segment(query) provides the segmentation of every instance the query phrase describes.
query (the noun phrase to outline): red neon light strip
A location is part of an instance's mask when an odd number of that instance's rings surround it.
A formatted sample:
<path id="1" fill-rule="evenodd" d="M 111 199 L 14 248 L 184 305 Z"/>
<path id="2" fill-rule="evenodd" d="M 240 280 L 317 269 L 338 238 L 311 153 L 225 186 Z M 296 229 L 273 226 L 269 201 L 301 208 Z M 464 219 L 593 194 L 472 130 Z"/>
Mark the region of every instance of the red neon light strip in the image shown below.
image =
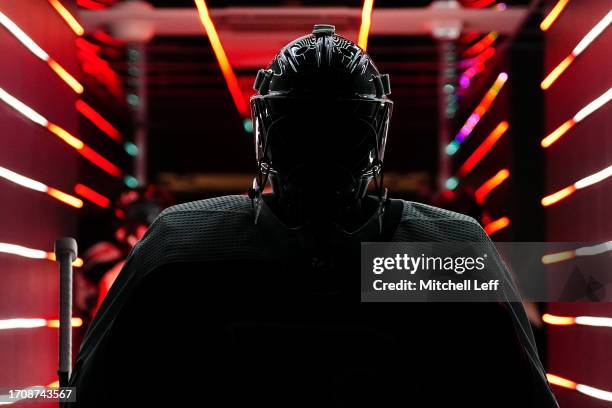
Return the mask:
<path id="1" fill-rule="evenodd" d="M 87 145 L 84 145 L 82 149 L 78 150 L 80 154 L 94 164 L 109 174 L 118 178 L 122 177 L 122 173 L 121 169 L 109 161 Z"/>
<path id="2" fill-rule="evenodd" d="M 510 220 L 508 217 L 504 216 L 504 217 L 498 219 L 487 224 L 483 227 L 485 232 L 489 235 L 491 235 L 499 231 L 500 230 L 505 228 L 510 225 Z"/>
<path id="3" fill-rule="evenodd" d="M 236 76 L 227 57 L 220 40 L 213 22 L 209 14 L 205 0 L 195 0 L 196 5 L 199 17 L 210 42 L 219 65 L 235 105 L 240 115 L 244 118 L 250 117 L 250 113 L 244 96 L 240 87 Z"/>
<path id="4" fill-rule="evenodd" d="M 119 46 L 123 45 L 123 42 L 113 37 L 104 31 L 100 30 L 97 30 L 93 35 L 94 38 L 98 41 L 107 45 L 112 46 Z"/>
<path id="5" fill-rule="evenodd" d="M 501 72 L 491 87 L 487 92 L 476 108 L 468 118 L 465 123 L 457 134 L 454 139 L 446 148 L 446 153 L 450 155 L 455 154 L 463 142 L 468 138 L 475 127 L 486 113 L 508 79 L 508 75 L 504 72 Z"/>
<path id="6" fill-rule="evenodd" d="M 374 0 L 364 0 L 361 17 L 361 22 L 358 39 L 358 45 L 365 51 L 367 48 L 369 33 L 371 25 L 371 20 Z"/>
<path id="7" fill-rule="evenodd" d="M 483 8 L 488 6 L 492 4 L 498 0 L 474 0 L 472 1 L 467 3 L 466 6 L 470 8 Z"/>
<path id="8" fill-rule="evenodd" d="M 74 188 L 75 192 L 76 193 L 97 205 L 103 208 L 108 208 L 110 204 L 110 200 L 106 197 L 92 189 L 82 184 L 76 184 Z"/>
<path id="9" fill-rule="evenodd" d="M 117 142 L 121 142 L 122 138 L 118 130 L 109 122 L 97 112 L 90 106 L 82 100 L 78 100 L 75 104 L 76 109 L 104 133 L 112 139 Z"/>
<path id="10" fill-rule="evenodd" d="M 509 127 L 508 121 L 501 121 L 498 125 L 487 137 L 483 142 L 469 157 L 460 168 L 458 172 L 459 176 L 463 177 L 473 169 L 491 149 L 505 133 Z"/>
<path id="11" fill-rule="evenodd" d="M 44 117 L 2 89 L 0 87 L 0 99 L 31 121 L 45 128 L 50 132 L 55 135 L 78 152 L 92 163 L 109 174 L 117 177 L 121 177 L 123 172 L 119 168 L 85 144 L 79 139 L 61 127 L 49 121 Z"/>
<path id="12" fill-rule="evenodd" d="M 482 52 L 483 50 L 492 45 L 495 40 L 497 39 L 498 35 L 496 32 L 491 32 L 486 35 L 480 40 L 465 51 L 464 52 L 464 57 L 471 57 Z"/>
<path id="13" fill-rule="evenodd" d="M 107 5 L 96 2 L 92 0 L 77 0 L 77 5 L 84 8 L 94 10 L 100 10 L 104 9 L 108 7 Z"/>
<path id="14" fill-rule="evenodd" d="M 492 177 L 486 181 L 476 190 L 475 195 L 476 200 L 478 204 L 483 204 L 488 194 L 497 187 L 505 180 L 509 177 L 510 173 L 508 169 L 502 169 Z"/>
<path id="15" fill-rule="evenodd" d="M 496 51 L 495 47 L 488 47 L 478 55 L 474 57 L 463 60 L 458 63 L 459 69 L 464 69 L 476 65 L 485 63 L 495 55 Z"/>

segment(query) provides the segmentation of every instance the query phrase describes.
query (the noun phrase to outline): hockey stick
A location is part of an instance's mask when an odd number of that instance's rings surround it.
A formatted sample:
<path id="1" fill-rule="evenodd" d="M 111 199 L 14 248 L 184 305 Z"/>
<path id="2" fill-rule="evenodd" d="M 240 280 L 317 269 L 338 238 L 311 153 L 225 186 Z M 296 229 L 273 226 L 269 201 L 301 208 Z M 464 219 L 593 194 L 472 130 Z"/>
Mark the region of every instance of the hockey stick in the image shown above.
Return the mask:
<path id="1" fill-rule="evenodd" d="M 72 280 L 73 276 L 72 263 L 77 257 L 77 243 L 75 239 L 70 237 L 66 237 L 56 240 L 55 245 L 55 254 L 60 266 L 60 307 L 59 330 L 59 365 L 58 372 L 60 387 L 66 387 L 70 378 L 72 362 Z"/>

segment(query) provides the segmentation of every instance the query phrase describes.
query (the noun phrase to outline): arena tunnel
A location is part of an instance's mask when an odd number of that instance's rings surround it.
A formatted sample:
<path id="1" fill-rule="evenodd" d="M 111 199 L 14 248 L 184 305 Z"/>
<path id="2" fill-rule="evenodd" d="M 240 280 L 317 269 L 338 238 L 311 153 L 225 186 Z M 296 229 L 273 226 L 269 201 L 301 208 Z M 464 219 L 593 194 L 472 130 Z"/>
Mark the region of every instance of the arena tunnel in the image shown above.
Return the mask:
<path id="1" fill-rule="evenodd" d="M 11 390 L 57 387 L 59 280 L 53 244 L 58 237 L 75 236 L 80 250 L 74 268 L 73 356 L 78 354 L 79 346 L 130 253 L 162 210 L 173 205 L 226 195 L 253 196 L 253 180 L 258 174 L 256 135 L 261 124 L 253 121 L 250 98 L 259 92 L 252 87 L 261 68 L 265 70 L 283 45 L 312 32 L 315 24 L 334 25 L 335 33 L 357 44 L 390 79 L 393 106 L 384 159 L 384 183 L 390 197 L 426 204 L 464 214 L 476 220 L 491 240 L 520 258 L 539 251 L 538 262 L 518 268 L 517 274 L 541 282 L 553 277 L 563 296 L 524 295 L 523 302 L 550 387 L 561 407 L 612 407 L 612 280 L 609 265 L 612 248 L 612 117 L 609 103 L 612 98 L 612 10 L 609 2 L 597 0 L 328 0 L 3 0 L 0 7 L 0 337 L 0 405 L 24 404 L 19 398 L 6 397 Z M 318 118 L 318 112 L 303 111 L 304 126 Z M 587 265 L 596 265 L 597 273 L 586 272 Z M 57 406 L 38 400 L 33 406 Z"/>

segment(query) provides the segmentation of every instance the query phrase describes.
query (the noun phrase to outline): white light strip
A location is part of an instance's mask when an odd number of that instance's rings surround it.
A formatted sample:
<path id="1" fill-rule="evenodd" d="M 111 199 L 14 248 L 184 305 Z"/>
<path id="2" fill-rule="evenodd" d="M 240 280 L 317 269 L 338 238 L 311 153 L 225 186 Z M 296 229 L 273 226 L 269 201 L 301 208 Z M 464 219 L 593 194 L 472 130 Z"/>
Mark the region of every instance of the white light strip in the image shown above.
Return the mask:
<path id="1" fill-rule="evenodd" d="M 612 250 L 612 241 L 608 241 L 603 243 L 591 246 L 586 247 L 582 247 L 575 250 L 575 254 L 578 256 L 592 256 L 601 254 Z"/>
<path id="2" fill-rule="evenodd" d="M 0 166 L 0 177 L 8 180 L 14 183 L 33 190 L 45 193 L 48 191 L 48 186 L 42 183 L 21 175 L 11 171 L 5 168 Z"/>
<path id="3" fill-rule="evenodd" d="M 612 165 L 598 172 L 584 178 L 574 183 L 575 189 L 581 189 L 592 185 L 602 181 L 612 176 Z"/>
<path id="4" fill-rule="evenodd" d="M 49 256 L 46 251 L 38 250 L 18 245 L 11 244 L 5 243 L 0 242 L 0 253 L 10 254 L 29 258 L 38 259 L 45 259 Z"/>
<path id="5" fill-rule="evenodd" d="M 576 57 L 585 50 L 605 29 L 609 26 L 612 21 L 612 10 L 610 10 L 603 19 L 598 22 L 585 36 L 575 47 L 572 52 Z"/>
<path id="6" fill-rule="evenodd" d="M 34 54 L 39 58 L 44 61 L 48 61 L 50 57 L 47 53 L 26 34 L 12 21 L 4 14 L 0 11 L 0 23 L 10 32 L 27 48 Z"/>
<path id="7" fill-rule="evenodd" d="M 39 318 L 15 318 L 13 319 L 8 319 L 0 320 L 0 330 L 20 329 L 25 328 L 30 328 L 47 327 L 47 320 Z"/>
<path id="8" fill-rule="evenodd" d="M 612 402 L 612 392 L 601 390 L 596 388 L 581 384 L 577 384 L 576 390 L 584 394 L 592 397 L 598 399 L 606 401 Z"/>
<path id="9" fill-rule="evenodd" d="M 591 102 L 574 115 L 573 119 L 577 122 L 579 122 L 588 116 L 596 110 L 600 108 L 612 99 L 612 86 L 603 94 Z"/>
<path id="10" fill-rule="evenodd" d="M 0 99 L 26 117 L 32 121 L 44 127 L 46 127 L 49 123 L 47 119 L 20 101 L 9 94 L 0 87 Z"/>
<path id="11" fill-rule="evenodd" d="M 577 316 L 575 319 L 576 324 L 599 327 L 607 327 L 612 328 L 612 318 L 606 317 L 581 316 L 580 316 Z"/>

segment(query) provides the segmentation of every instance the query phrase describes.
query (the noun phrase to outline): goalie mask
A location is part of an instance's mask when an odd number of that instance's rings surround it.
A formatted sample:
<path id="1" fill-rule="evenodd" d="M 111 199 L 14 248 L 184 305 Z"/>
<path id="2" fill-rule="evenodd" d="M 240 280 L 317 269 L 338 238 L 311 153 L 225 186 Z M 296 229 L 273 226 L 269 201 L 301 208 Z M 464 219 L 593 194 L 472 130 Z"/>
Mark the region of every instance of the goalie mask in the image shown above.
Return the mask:
<path id="1" fill-rule="evenodd" d="M 286 206 L 299 206 L 306 202 L 334 202 L 348 207 L 365 196 L 370 180 L 375 179 L 377 196 L 383 201 L 382 167 L 392 103 L 387 97 L 390 93 L 389 76 L 380 74 L 368 55 L 354 43 L 335 34 L 333 25 L 315 25 L 313 33 L 297 39 L 282 48 L 267 69 L 259 70 L 254 86 L 258 94 L 251 98 L 252 117 L 254 125 L 257 161 L 259 173 L 250 192 L 252 199 L 259 196 L 266 182 L 270 180 L 275 196 Z"/>

